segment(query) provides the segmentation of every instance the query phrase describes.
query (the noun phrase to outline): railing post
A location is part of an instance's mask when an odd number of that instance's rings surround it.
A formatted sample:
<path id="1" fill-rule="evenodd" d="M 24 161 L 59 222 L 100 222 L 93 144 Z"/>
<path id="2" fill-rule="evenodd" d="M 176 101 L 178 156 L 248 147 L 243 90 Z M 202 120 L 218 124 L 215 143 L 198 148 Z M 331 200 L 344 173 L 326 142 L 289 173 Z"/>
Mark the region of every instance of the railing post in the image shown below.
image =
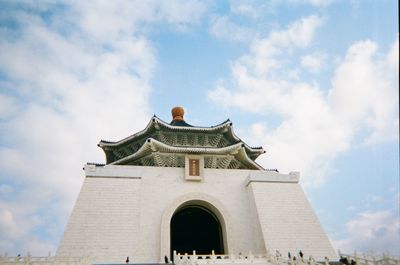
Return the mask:
<path id="1" fill-rule="evenodd" d="M 276 261 L 279 263 L 281 254 L 280 253 L 277 249 L 275 252 Z"/>
<path id="2" fill-rule="evenodd" d="M 309 258 L 310 264 L 310 265 L 314 265 L 315 264 L 315 260 L 311 254 Z"/>
<path id="3" fill-rule="evenodd" d="M 355 255 L 354 258 L 354 259 L 356 263 L 356 265 L 361 265 L 360 260 L 358 255 Z M 358 253 L 354 253 L 356 254 Z"/>
<path id="4" fill-rule="evenodd" d="M 198 263 L 197 262 L 197 257 L 196 252 L 197 251 L 193 250 L 192 260 L 192 264 Z"/>
<path id="5" fill-rule="evenodd" d="M 28 252 L 26 258 L 25 256 L 24 261 L 25 265 L 29 265 L 30 263 L 30 261 L 31 257 L 30 252 Z"/>
<path id="6" fill-rule="evenodd" d="M 327 257 L 325 257 L 324 260 L 325 265 L 329 265 L 329 258 Z"/>
<path id="7" fill-rule="evenodd" d="M 249 251 L 248 258 L 252 264 L 254 261 L 254 257 L 252 251 Z"/>

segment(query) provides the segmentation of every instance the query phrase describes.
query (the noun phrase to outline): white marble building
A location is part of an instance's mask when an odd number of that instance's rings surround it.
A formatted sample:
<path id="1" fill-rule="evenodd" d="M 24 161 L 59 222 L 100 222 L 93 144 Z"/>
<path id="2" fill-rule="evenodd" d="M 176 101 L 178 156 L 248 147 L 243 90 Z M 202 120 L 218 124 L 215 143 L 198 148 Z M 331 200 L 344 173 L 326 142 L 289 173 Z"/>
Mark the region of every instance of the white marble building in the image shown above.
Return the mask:
<path id="1" fill-rule="evenodd" d="M 171 258 L 173 249 L 180 253 L 208 254 L 212 252 L 223 254 L 256 253 L 261 254 L 278 250 L 286 256 L 289 251 L 294 255 L 301 250 L 307 256 L 311 255 L 317 260 L 322 260 L 326 257 L 336 260 L 337 256 L 327 236 L 299 184 L 299 173 L 283 174 L 263 168 L 254 161 L 264 151 L 261 147 L 253 148 L 242 142 L 234 133 L 230 121 L 211 127 L 197 127 L 187 124 L 183 119 L 183 108 L 173 108 L 173 122 L 168 124 L 154 116 L 144 130 L 117 142 L 100 141 L 99 145 L 106 153 L 106 165 L 87 164 L 84 169 L 86 177 L 57 252 L 57 258 L 90 256 L 93 263 L 122 263 L 128 255 L 133 263 L 151 263 L 164 262 L 165 255 Z"/>

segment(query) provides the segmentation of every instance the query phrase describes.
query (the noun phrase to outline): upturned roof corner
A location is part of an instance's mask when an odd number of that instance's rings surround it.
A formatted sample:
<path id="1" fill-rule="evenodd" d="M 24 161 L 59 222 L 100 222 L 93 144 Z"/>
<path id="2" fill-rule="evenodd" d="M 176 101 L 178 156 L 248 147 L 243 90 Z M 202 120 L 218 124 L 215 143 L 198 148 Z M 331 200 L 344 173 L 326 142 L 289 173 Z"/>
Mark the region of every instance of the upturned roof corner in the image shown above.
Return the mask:
<path id="1" fill-rule="evenodd" d="M 255 162 L 256 157 L 266 152 L 262 147 L 251 147 L 245 143 L 238 137 L 234 134 L 232 122 L 229 119 L 217 125 L 209 127 L 192 126 L 184 121 L 183 116 L 183 108 L 177 107 L 172 110 L 173 119 L 170 124 L 162 120 L 155 115 L 150 120 L 146 127 L 143 130 L 116 142 L 101 140 L 98 145 L 105 152 L 106 158 L 106 164 L 123 165 L 168 166 L 175 167 L 180 167 L 184 165 L 184 154 L 200 154 L 205 156 L 205 167 L 218 168 L 256 169 L 263 170 L 263 168 Z"/>

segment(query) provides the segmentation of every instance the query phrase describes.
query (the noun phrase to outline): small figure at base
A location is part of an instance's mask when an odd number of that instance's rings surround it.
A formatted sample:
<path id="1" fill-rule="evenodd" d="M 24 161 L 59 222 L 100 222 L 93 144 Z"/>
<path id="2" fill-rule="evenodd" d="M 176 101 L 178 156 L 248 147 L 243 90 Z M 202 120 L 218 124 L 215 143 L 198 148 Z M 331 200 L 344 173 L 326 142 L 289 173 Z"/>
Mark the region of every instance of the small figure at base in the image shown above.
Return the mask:
<path id="1" fill-rule="evenodd" d="M 125 262 L 127 263 L 125 264 L 129 264 L 129 256 L 128 255 Z"/>

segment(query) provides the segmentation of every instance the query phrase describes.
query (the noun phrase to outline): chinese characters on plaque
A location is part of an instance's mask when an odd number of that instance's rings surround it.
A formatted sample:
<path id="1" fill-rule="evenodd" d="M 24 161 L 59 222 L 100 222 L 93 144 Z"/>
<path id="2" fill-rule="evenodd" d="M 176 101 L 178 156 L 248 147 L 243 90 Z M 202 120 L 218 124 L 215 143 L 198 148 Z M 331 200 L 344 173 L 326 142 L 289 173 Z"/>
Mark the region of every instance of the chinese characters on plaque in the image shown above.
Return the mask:
<path id="1" fill-rule="evenodd" d="M 189 159 L 189 176 L 200 176 L 200 160 L 198 159 Z"/>
<path id="2" fill-rule="evenodd" d="M 185 179 L 191 181 L 201 181 L 203 178 L 204 158 L 203 156 L 199 155 L 186 155 L 185 158 Z"/>

